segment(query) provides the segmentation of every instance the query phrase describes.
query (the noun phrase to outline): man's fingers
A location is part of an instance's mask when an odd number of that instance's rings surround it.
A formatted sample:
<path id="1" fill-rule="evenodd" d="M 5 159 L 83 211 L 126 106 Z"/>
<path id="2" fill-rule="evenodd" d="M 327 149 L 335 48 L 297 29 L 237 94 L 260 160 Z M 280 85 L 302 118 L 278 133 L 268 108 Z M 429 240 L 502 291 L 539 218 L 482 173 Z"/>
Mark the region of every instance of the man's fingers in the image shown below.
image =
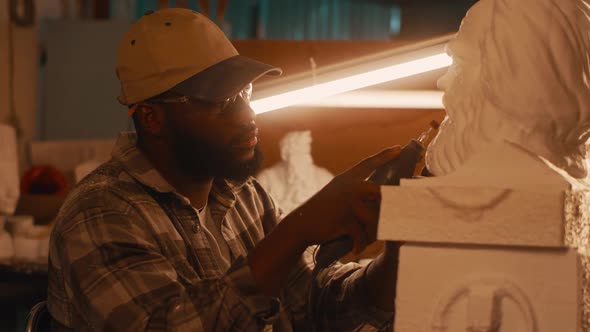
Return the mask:
<path id="1" fill-rule="evenodd" d="M 361 200 L 356 201 L 351 204 L 352 212 L 358 223 L 363 225 L 364 230 L 367 237 L 367 244 L 372 243 L 376 238 L 377 229 L 379 217 L 379 205 L 380 197 L 377 196 L 373 198 L 365 198 Z"/>
<path id="2" fill-rule="evenodd" d="M 366 179 L 375 169 L 398 156 L 401 150 L 401 146 L 395 146 L 384 150 L 379 153 L 372 156 L 362 161 L 348 170 L 344 173 L 342 175 L 348 179 L 361 181 Z"/>

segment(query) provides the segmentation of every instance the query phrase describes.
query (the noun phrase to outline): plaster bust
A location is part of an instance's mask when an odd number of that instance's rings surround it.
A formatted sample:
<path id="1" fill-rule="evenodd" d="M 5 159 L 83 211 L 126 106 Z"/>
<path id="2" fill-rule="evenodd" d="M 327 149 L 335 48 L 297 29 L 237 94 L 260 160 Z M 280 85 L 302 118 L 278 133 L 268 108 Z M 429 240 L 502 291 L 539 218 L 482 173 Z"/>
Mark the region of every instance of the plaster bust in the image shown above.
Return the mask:
<path id="1" fill-rule="evenodd" d="M 453 58 L 453 64 L 439 82 L 447 115 L 427 152 L 426 160 L 429 171 L 438 176 L 420 179 L 402 179 L 400 187 L 383 186 L 378 239 L 407 242 L 401 248 L 397 283 L 395 331 L 590 331 L 590 195 L 587 166 L 587 143 L 590 133 L 590 0 L 480 0 L 467 14 L 456 37 L 448 45 L 448 52 Z"/>
<path id="2" fill-rule="evenodd" d="M 453 64 L 437 84 L 444 92 L 443 100 L 447 115 L 441 126 L 439 133 L 428 149 L 426 159 L 429 170 L 436 175 L 450 174 L 475 155 L 500 142 L 512 143 L 562 169 L 573 178 L 581 179 L 587 177 L 586 156 L 586 143 L 590 134 L 590 0 L 481 0 L 470 9 L 457 35 L 447 46 L 447 51 L 453 58 Z"/>

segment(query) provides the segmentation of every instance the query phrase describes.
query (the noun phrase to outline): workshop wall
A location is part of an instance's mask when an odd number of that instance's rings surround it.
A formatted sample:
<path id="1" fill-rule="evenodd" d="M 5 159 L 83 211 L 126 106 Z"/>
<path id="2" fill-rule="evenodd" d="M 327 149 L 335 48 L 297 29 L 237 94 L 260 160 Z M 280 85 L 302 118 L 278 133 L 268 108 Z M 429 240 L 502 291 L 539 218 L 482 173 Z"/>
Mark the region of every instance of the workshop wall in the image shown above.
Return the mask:
<path id="1" fill-rule="evenodd" d="M 8 119 L 11 106 L 10 101 L 10 76 L 10 64 L 8 48 L 9 40 L 9 16 L 7 11 L 0 11 L 0 50 L 4 50 L 0 54 L 0 120 L 2 123 L 6 123 Z M 0 0 L 0 8 L 7 8 L 8 0 Z"/>
<path id="2" fill-rule="evenodd" d="M 399 6 L 394 1 L 330 0 L 230 0 L 225 15 L 225 22 L 220 24 L 227 35 L 234 39 L 250 39 L 254 38 L 265 39 L 316 40 L 387 40 L 400 32 L 401 22 L 401 12 Z M 136 17 L 140 17 L 147 10 L 153 10 L 158 8 L 157 0 L 143 0 L 137 1 L 123 0 L 134 5 L 136 10 Z M 211 17 L 216 18 L 216 0 L 210 0 Z M 195 10 L 200 10 L 197 0 L 187 0 L 188 6 Z M 178 1 L 170 1 L 171 5 L 176 5 Z"/>
<path id="3" fill-rule="evenodd" d="M 112 47 L 94 46 L 99 52 L 91 51 L 91 47 L 71 48 L 45 46 L 47 63 L 39 72 L 39 63 L 42 59 L 38 44 L 38 25 L 26 28 L 13 27 L 14 68 L 20 66 L 13 89 L 18 111 L 18 120 L 11 116 L 10 89 L 3 87 L 9 87 L 9 56 L 4 51 L 0 55 L 0 121 L 17 123 L 25 140 L 32 138 L 49 139 L 111 138 L 117 131 L 132 128 L 114 100 L 117 89 L 117 82 L 110 65 L 104 66 L 112 57 L 101 55 L 100 49 L 112 49 Z M 283 67 L 286 76 L 309 69 L 311 57 L 317 64 L 318 68 L 333 63 L 381 51 L 417 41 L 406 37 L 397 39 L 376 41 L 358 40 L 236 40 L 236 44 L 241 53 Z M 248 31 L 248 27 L 237 29 L 239 22 L 230 20 L 240 12 L 243 17 L 250 10 L 257 16 L 255 28 L 259 25 L 268 30 L 269 26 L 263 18 L 276 19 L 284 16 L 276 6 L 268 1 L 233 2 L 228 8 L 227 20 L 233 23 L 232 35 L 236 36 L 238 31 Z M 84 27 L 96 26 L 87 39 L 94 41 L 105 41 L 104 34 L 114 36 L 124 21 L 106 20 L 98 22 L 71 21 L 61 23 L 41 24 L 42 43 L 46 43 L 48 37 L 56 35 L 51 33 L 60 30 L 47 28 L 69 25 L 75 37 L 84 29 L 76 29 L 77 24 Z M 309 39 L 318 38 L 340 39 L 366 38 L 354 32 L 344 37 L 331 33 L 347 31 L 336 27 L 353 26 L 350 22 L 333 22 L 328 18 L 320 21 L 327 27 L 308 28 L 305 33 L 288 37 Z M 361 114 L 354 124 L 361 127 L 366 113 L 382 126 L 398 116 L 399 111 L 339 109 L 337 117 L 354 119 L 357 112 Z M 343 13 L 358 5 L 359 1 L 343 3 L 325 0 L 319 10 L 309 1 L 300 4 L 301 8 L 311 6 L 320 12 Z M 131 13 L 142 11 L 141 5 L 149 2 L 122 1 L 118 6 L 111 6 L 111 16 L 124 19 Z M 54 70 L 51 63 L 59 60 L 61 55 L 75 60 L 71 63 L 85 70 L 66 71 Z M 0 46 L 8 49 L 8 13 L 0 11 Z M 88 86 L 94 86 L 92 93 L 100 95 L 104 103 L 97 102 L 98 97 L 88 104 L 88 95 L 84 93 L 86 87 L 80 83 L 80 77 L 89 77 L 85 71 L 90 71 L 94 80 L 84 82 Z M 307 113 L 307 118 L 299 122 L 303 126 L 328 110 L 324 108 L 319 112 L 313 112 L 309 109 L 296 113 L 295 118 Z M 400 27 L 383 26 L 381 20 L 380 27 L 364 27 L 375 36 Z M 395 1 L 372 1 L 366 8 L 387 5 L 389 9 L 398 7 Z M 336 172 L 350 163 L 336 162 L 330 166 Z M 262 127 L 268 117 L 278 122 L 276 115 L 265 115 L 258 118 Z M 267 163 L 276 162 L 274 150 L 269 149 Z M 38 103 L 37 82 L 40 78 L 42 103 Z M 408 138 L 402 135 L 391 143 L 402 143 Z M 92 59 L 93 66 L 82 66 L 86 58 Z M 428 87 L 417 84 L 416 88 L 435 88 L 433 79 Z M 57 50 L 72 50 L 73 54 L 60 54 Z M 97 88 L 98 83 L 104 84 L 107 79 L 112 80 L 103 88 Z M 7 9 L 8 0 L 0 0 L 0 5 Z M 69 35 L 60 43 L 69 45 L 68 40 L 73 40 Z M 365 139 L 369 140 L 374 131 L 368 130 Z M 280 132 L 270 131 L 271 137 L 280 136 Z M 117 16 L 112 13 L 119 7 L 123 8 Z M 362 17 L 363 10 L 352 10 Z M 284 110 L 279 112 L 286 115 L 292 110 Z M 258 8 L 241 8 L 255 4 Z M 400 2 L 401 9 L 408 5 Z M 106 126 L 109 121 L 117 125 Z M 410 114 L 401 120 L 412 118 Z M 324 126 L 330 126 L 332 122 L 328 121 Z M 294 125 L 288 124 L 285 131 Z M 284 35 L 275 35 L 282 38 L 287 39 Z M 81 109 L 91 116 L 85 116 Z M 338 160 L 328 157 L 324 160 Z M 425 111 L 415 111 L 416 115 Z M 314 135 L 314 140 L 318 140 L 318 135 Z M 358 141 L 356 145 L 362 145 L 362 141 Z M 349 16 L 343 15 L 341 21 Z M 373 152 L 375 147 L 371 147 L 369 151 Z M 196 1 L 188 1 L 194 5 Z"/>

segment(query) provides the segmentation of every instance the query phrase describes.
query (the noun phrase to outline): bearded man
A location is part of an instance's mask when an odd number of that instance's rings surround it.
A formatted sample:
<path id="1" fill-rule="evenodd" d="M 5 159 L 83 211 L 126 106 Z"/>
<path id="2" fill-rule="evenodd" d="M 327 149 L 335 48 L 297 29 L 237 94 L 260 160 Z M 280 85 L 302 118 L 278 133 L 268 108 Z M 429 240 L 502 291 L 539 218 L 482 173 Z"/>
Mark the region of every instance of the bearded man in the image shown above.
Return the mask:
<path id="1" fill-rule="evenodd" d="M 337 177 L 304 204 L 285 216 L 261 185 L 252 178 L 260 162 L 254 113 L 249 104 L 253 81 L 264 74 L 278 74 L 281 70 L 240 55 L 218 27 L 204 16 L 187 9 L 166 9 L 145 14 L 126 34 L 119 46 L 117 72 L 121 85 L 120 103 L 128 106 L 138 132 L 122 134 L 113 150 L 112 159 L 87 176 L 70 194 L 59 214 L 50 240 L 48 308 L 57 326 L 78 331 L 306 331 L 313 330 L 350 331 L 368 327 L 373 330 L 387 329 L 392 323 L 397 260 L 394 248 L 388 248 L 368 266 L 334 264 L 315 276 L 311 246 L 346 235 L 353 239 L 357 252 L 375 240 L 380 193 L 379 186 L 364 181 L 373 170 L 397 156 L 399 149 L 393 148 L 371 157 Z"/>

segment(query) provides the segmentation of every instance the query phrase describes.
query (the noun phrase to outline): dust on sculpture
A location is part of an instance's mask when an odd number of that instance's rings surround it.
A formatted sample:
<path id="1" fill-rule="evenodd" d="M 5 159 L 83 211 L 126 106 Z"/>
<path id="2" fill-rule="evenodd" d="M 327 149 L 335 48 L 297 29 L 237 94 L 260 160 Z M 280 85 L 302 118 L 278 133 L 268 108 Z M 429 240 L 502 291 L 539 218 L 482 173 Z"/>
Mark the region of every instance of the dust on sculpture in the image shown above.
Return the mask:
<path id="1" fill-rule="evenodd" d="M 454 171 L 477 152 L 485 151 L 487 146 L 502 141 L 513 143 L 545 159 L 575 178 L 587 177 L 586 160 L 586 143 L 590 134 L 590 0 L 482 0 L 472 7 L 465 18 L 457 35 L 448 45 L 448 52 L 453 58 L 453 63 L 446 74 L 438 82 L 440 88 L 445 91 L 444 102 L 447 115 L 441 126 L 439 134 L 431 144 L 426 157 L 429 170 L 436 175 L 444 175 Z"/>
<path id="2" fill-rule="evenodd" d="M 260 182 L 277 201 L 284 212 L 289 212 L 298 206 L 318 191 L 330 181 L 334 177 L 329 171 L 314 164 L 311 152 L 311 144 L 312 140 L 310 131 L 299 131 L 286 134 L 280 141 L 281 161 L 269 168 L 262 171 L 257 177 Z"/>

